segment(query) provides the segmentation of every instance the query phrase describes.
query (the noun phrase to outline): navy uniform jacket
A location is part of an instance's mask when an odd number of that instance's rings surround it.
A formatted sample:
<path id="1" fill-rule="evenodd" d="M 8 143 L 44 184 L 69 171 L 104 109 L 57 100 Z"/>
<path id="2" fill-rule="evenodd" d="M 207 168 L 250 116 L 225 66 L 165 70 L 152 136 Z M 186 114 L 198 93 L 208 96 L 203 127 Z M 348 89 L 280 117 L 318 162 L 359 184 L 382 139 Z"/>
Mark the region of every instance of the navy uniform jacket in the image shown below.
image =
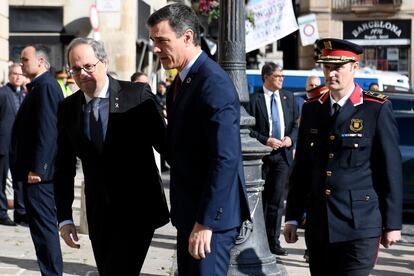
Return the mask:
<path id="1" fill-rule="evenodd" d="M 11 149 L 10 156 L 11 171 L 14 180 L 27 182 L 27 177 L 30 170 L 40 175 L 42 181 L 51 181 L 53 177 L 53 167 L 56 150 L 57 126 L 56 128 L 58 103 L 64 98 L 62 92 L 57 82 L 50 72 L 46 71 L 27 85 L 29 92 L 24 99 L 20 107 L 16 116 L 12 131 Z"/>
<path id="2" fill-rule="evenodd" d="M 292 141 L 292 146 L 288 148 L 283 149 L 285 153 L 288 164 L 291 164 L 293 159 L 293 145 L 296 143 L 298 131 L 298 125 L 297 125 L 299 114 L 296 107 L 293 93 L 289 91 L 281 89 L 279 91 L 284 118 L 285 128 L 284 135 L 290 137 Z M 261 89 L 252 95 L 250 99 L 249 114 L 256 118 L 256 125 L 251 129 L 250 136 L 256 138 L 260 142 L 265 145 L 269 137 L 269 131 L 270 129 L 268 113 L 266 105 L 264 91 Z"/>
<path id="3" fill-rule="evenodd" d="M 159 151 L 164 150 L 165 124 L 158 111 L 156 103 L 148 85 L 115 80 L 109 76 L 109 109 L 108 124 L 102 152 L 97 149 L 87 137 L 84 131 L 84 116 L 85 98 L 84 93 L 80 90 L 64 99 L 59 107 L 58 120 L 58 149 L 56 159 L 56 169 L 54 177 L 55 195 L 58 221 L 72 220 L 72 205 L 74 197 L 74 179 L 76 172 L 76 156 L 81 160 L 85 181 L 85 195 L 89 234 L 92 240 L 107 239 L 106 247 L 111 246 L 110 241 L 119 243 L 129 238 L 130 243 L 140 239 L 139 235 L 116 236 L 119 231 L 133 231 L 129 223 L 137 222 L 140 228 L 155 229 L 169 222 L 169 215 L 160 177 L 154 158 L 153 147 Z M 123 223 L 121 227 L 116 221 Z"/>
<path id="4" fill-rule="evenodd" d="M 170 193 L 171 201 L 171 215 L 172 223 L 179 229 L 191 229 L 196 221 L 201 224 L 210 227 L 214 231 L 230 229 L 240 226 L 242 221 L 250 218 L 249 210 L 245 188 L 241 150 L 240 131 L 240 105 L 238 95 L 234 86 L 227 73 L 203 52 L 198 58 L 183 82 L 174 103 L 171 89 L 167 95 L 168 126 L 167 130 L 168 152 L 167 159 L 171 167 Z M 174 82 L 170 87 L 176 87 Z"/>
<path id="5" fill-rule="evenodd" d="M 290 186 L 287 200 L 286 221 L 293 220 L 300 221 L 305 210 L 307 215 L 307 235 L 314 240 L 328 237 L 330 242 L 338 242 L 380 236 L 384 229 L 393 230 L 402 229 L 402 183 L 401 158 L 398 145 L 399 139 L 397 127 L 390 102 L 382 97 L 363 91 L 356 83 L 356 88 L 341 110 L 334 124 L 330 116 L 331 105 L 328 92 L 317 99 L 307 101 L 303 107 L 295 163 L 290 180 Z"/>

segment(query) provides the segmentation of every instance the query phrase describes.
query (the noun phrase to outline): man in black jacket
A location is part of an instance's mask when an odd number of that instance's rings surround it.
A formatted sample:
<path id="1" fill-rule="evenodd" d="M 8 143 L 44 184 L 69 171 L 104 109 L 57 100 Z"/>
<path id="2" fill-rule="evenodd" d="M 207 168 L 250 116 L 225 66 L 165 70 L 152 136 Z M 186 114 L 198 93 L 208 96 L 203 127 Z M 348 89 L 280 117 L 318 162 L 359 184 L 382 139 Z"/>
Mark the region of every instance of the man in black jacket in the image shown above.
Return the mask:
<path id="1" fill-rule="evenodd" d="M 256 120 L 256 124 L 251 130 L 250 136 L 257 138 L 263 144 L 272 148 L 272 152 L 263 158 L 263 177 L 265 180 L 265 185 L 263 193 L 263 199 L 266 228 L 270 249 L 273 254 L 280 255 L 288 255 L 287 250 L 280 246 L 279 238 L 284 207 L 284 197 L 286 184 L 288 179 L 289 167 L 293 159 L 293 146 L 296 141 L 297 133 L 297 123 L 299 114 L 296 107 L 293 93 L 282 89 L 283 83 L 283 68 L 279 65 L 271 62 L 263 65 L 262 72 L 263 88 L 251 96 L 250 101 L 249 112 Z"/>
<path id="2" fill-rule="evenodd" d="M 68 45 L 67 56 L 71 73 L 80 90 L 65 99 L 59 107 L 58 120 L 58 150 L 56 160 L 56 169 L 54 178 L 56 203 L 61 236 L 69 247 L 79 248 L 77 242 L 77 231 L 72 219 L 72 205 L 74 197 L 74 177 L 76 173 L 76 163 L 77 157 L 81 159 L 85 181 L 85 195 L 89 234 L 95 258 L 100 275 L 139 275 L 155 229 L 168 223 L 169 216 L 165 198 L 153 152 L 153 147 L 162 152 L 165 133 L 165 124 L 157 108 L 154 96 L 147 84 L 119 81 L 107 75 L 108 63 L 107 55 L 102 43 L 89 38 L 77 38 Z"/>
<path id="3" fill-rule="evenodd" d="M 0 225 L 16 226 L 16 221 L 18 222 L 27 223 L 26 218 L 24 205 L 23 201 L 22 182 L 18 181 L 13 181 L 14 191 L 14 222 L 10 220 L 9 216 L 7 214 L 7 201 L 5 191 L 6 180 L 9 168 L 9 152 L 12 128 L 17 112 L 24 98 L 23 82 L 26 81 L 20 64 L 14 63 L 9 68 L 9 81 L 5 86 L 0 88 Z"/>

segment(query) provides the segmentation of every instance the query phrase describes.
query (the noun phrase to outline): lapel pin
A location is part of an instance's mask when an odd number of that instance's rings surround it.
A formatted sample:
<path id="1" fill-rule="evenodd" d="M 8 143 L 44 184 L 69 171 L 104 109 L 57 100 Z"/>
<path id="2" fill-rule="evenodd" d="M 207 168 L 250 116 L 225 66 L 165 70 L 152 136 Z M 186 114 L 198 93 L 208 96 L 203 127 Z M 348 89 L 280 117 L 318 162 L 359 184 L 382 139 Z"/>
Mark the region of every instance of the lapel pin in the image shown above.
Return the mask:
<path id="1" fill-rule="evenodd" d="M 189 84 L 191 81 L 191 77 L 189 77 L 186 79 L 186 83 Z"/>

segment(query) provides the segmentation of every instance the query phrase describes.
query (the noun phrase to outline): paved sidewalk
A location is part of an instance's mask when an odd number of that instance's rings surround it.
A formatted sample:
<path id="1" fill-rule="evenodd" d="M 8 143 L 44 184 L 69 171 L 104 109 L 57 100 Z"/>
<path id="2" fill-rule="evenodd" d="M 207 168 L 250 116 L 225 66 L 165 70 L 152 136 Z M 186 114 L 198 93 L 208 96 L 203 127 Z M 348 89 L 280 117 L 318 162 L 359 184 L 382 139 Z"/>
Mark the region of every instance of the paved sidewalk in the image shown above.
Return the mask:
<path id="1" fill-rule="evenodd" d="M 19 226 L 15 227 L 0 226 L 0 276 L 9 276 L 21 275 L 25 276 L 40 275 L 36 261 L 35 253 L 28 228 Z M 156 231 L 141 274 L 143 276 L 172 276 L 176 268 L 175 264 L 176 232 L 170 223 Z M 371 276 L 403 276 L 414 275 L 414 243 L 410 240 L 404 240 L 390 249 L 381 248 L 378 263 Z M 89 239 L 87 235 L 80 235 L 81 250 L 69 248 L 61 241 L 64 263 L 64 276 L 77 275 L 97 276 L 95 264 Z M 300 240 L 294 244 L 285 244 L 282 238 L 282 245 L 288 249 L 290 255 L 277 258 L 281 272 L 285 275 L 294 276 L 309 276 L 308 264 L 303 259 L 304 247 L 303 230 L 299 230 Z M 74 208 L 74 215 L 75 223 L 79 226 L 80 216 L 80 184 L 82 180 L 81 173 L 77 178 L 77 186 Z M 169 191 L 168 186 L 169 176 L 163 173 L 162 178 L 164 182 L 167 199 L 169 199 Z"/>

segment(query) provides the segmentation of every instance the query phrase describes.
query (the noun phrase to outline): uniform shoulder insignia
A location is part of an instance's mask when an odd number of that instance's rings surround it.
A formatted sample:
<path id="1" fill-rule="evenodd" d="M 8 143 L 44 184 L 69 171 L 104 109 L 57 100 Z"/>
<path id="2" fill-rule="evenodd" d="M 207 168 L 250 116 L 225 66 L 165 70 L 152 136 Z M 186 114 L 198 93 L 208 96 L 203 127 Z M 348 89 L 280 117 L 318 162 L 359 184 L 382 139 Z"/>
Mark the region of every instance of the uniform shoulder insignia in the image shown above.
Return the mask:
<path id="1" fill-rule="evenodd" d="M 376 100 L 382 101 L 383 102 L 387 100 L 388 96 L 386 95 L 384 95 L 380 93 L 372 91 L 366 91 L 364 90 L 363 92 L 365 96 L 369 97 L 367 98 L 372 98 Z"/>

